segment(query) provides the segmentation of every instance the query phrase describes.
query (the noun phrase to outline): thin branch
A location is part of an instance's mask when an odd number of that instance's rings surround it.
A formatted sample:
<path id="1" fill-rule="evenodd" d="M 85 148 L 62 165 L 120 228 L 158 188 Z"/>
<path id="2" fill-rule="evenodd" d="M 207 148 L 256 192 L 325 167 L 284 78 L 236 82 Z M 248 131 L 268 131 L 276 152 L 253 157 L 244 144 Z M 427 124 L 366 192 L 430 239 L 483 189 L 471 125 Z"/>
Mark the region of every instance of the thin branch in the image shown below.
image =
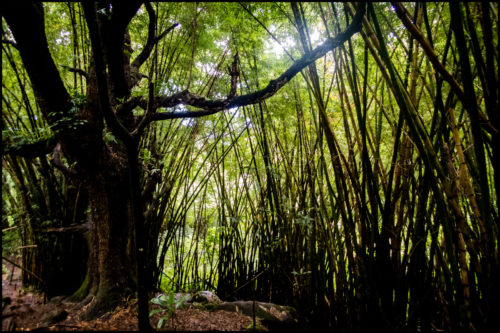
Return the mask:
<path id="1" fill-rule="evenodd" d="M 61 146 L 58 142 L 53 151 L 53 159 L 50 161 L 52 165 L 62 172 L 67 176 L 72 177 L 76 176 L 78 173 L 73 169 L 71 169 L 64 164 L 60 159 L 60 154 Z"/>
<path id="2" fill-rule="evenodd" d="M 166 29 L 163 33 L 156 37 L 151 42 L 150 39 L 151 34 L 148 34 L 148 39 L 146 45 L 139 55 L 135 58 L 131 65 L 131 87 L 135 86 L 142 78 L 146 78 L 149 77 L 139 72 L 139 69 L 146 60 L 147 60 L 151 53 L 155 44 L 156 44 L 165 36 L 172 30 L 179 25 L 179 23 L 175 23 Z M 149 32 L 151 32 L 151 25 L 149 26 Z M 153 30 L 153 36 L 154 34 L 154 28 Z M 151 24 L 151 19 L 149 23 Z"/>
<path id="3" fill-rule="evenodd" d="M 31 271 L 16 263 L 3 256 L 2 255 L 2 259 L 19 268 L 29 274 L 36 278 L 39 281 L 45 286 L 46 285 L 42 278 L 41 278 L 37 275 Z"/>
<path id="4" fill-rule="evenodd" d="M 88 73 L 81 69 L 67 66 L 62 66 L 62 67 L 67 69 L 70 72 L 76 73 L 82 76 L 86 79 L 88 80 L 89 75 L 88 74 Z"/>
<path id="5" fill-rule="evenodd" d="M 240 2 L 238 2 L 243 9 L 253 17 L 268 33 L 280 46 L 283 50 L 293 62 L 294 60 L 294 59 L 290 53 L 287 50 L 274 35 L 274 34 L 270 32 L 264 24 L 251 12 Z"/>
<path id="6" fill-rule="evenodd" d="M 146 44 L 141 52 L 132 62 L 131 67 L 138 70 L 143 63 L 147 60 L 151 53 L 153 49 L 155 44 L 157 43 L 172 30 L 180 24 L 176 22 L 168 28 L 159 36 L 155 36 L 155 31 L 156 23 L 157 19 L 154 10 L 149 2 L 145 2 L 144 4 L 149 16 L 148 35 L 147 39 Z"/>
<path id="7" fill-rule="evenodd" d="M 148 14 L 149 18 L 148 32 L 148 36 L 146 44 L 141 52 L 134 60 L 131 66 L 138 69 L 146 60 L 149 56 L 154 47 L 155 35 L 155 30 L 157 18 L 154 10 L 149 2 L 145 2 L 144 5 Z"/>
<path id="8" fill-rule="evenodd" d="M 4 142 L 3 154 L 6 155 L 18 156 L 28 158 L 34 158 L 48 154 L 53 150 L 56 145 L 56 141 L 54 136 L 34 142 L 30 143 L 21 144 L 17 143 L 13 143 L 5 144 Z"/>
<path id="9" fill-rule="evenodd" d="M 90 230 L 90 226 L 87 222 L 83 224 L 72 224 L 66 227 L 51 228 L 37 229 L 33 230 L 36 232 L 43 233 L 84 233 Z"/>
<path id="10" fill-rule="evenodd" d="M 156 37 L 154 43 L 157 43 L 164 37 L 172 30 L 178 26 L 180 24 L 177 22 L 173 24 L 163 32 L 163 33 Z"/>
<path id="11" fill-rule="evenodd" d="M 154 94 L 154 84 L 150 81 L 148 92 L 148 102 L 146 112 L 135 130 L 131 133 L 132 136 L 138 138 L 141 134 L 145 127 L 149 122 L 150 117 L 153 112 L 154 97 L 153 92 Z"/>

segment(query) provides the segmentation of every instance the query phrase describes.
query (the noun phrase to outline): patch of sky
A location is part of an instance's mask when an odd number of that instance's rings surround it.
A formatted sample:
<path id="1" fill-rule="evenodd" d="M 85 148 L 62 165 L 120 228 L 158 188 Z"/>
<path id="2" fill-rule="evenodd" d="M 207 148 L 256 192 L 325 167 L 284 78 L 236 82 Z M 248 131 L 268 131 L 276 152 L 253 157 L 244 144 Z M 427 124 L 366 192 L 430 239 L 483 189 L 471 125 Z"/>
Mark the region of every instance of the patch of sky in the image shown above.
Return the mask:
<path id="1" fill-rule="evenodd" d="M 238 109 L 238 107 L 232 107 L 234 108 L 230 108 L 228 111 L 233 115 L 237 113 Z"/>
<path id="2" fill-rule="evenodd" d="M 191 127 L 195 125 L 196 123 L 195 119 L 189 118 L 185 118 L 181 120 L 181 124 L 184 126 Z"/>
<path id="3" fill-rule="evenodd" d="M 229 40 L 229 37 L 226 37 L 219 40 L 215 40 L 214 42 L 216 46 L 217 45 L 220 48 L 226 48 Z"/>
<path id="4" fill-rule="evenodd" d="M 254 126 L 254 125 L 251 119 L 247 117 L 245 119 L 245 125 L 249 128 L 253 128 Z"/>
<path id="5" fill-rule="evenodd" d="M 216 70 L 216 64 L 212 62 L 203 63 L 201 62 L 195 62 L 196 67 L 200 68 L 200 66 L 203 70 L 205 72 L 209 75 L 211 75 L 220 74 L 220 72 Z"/>
<path id="6" fill-rule="evenodd" d="M 61 31 L 59 34 L 59 38 L 56 38 L 56 44 L 61 45 L 69 45 L 70 41 L 71 42 L 70 38 L 71 34 L 71 32 L 63 30 L 61 30 Z"/>
<path id="7" fill-rule="evenodd" d="M 313 47 L 313 48 L 319 44 L 321 35 L 319 30 L 315 29 L 314 29 L 310 35 L 311 43 Z"/>
<path id="8" fill-rule="evenodd" d="M 161 88 L 163 94 L 173 94 L 181 91 L 181 88 L 175 84 L 170 80 L 169 80 L 164 87 L 163 84 Z"/>
<path id="9" fill-rule="evenodd" d="M 133 41 L 132 41 L 131 45 L 133 50 L 135 51 L 136 50 L 142 48 L 142 45 Z"/>
<path id="10" fill-rule="evenodd" d="M 281 45 L 273 39 L 270 37 L 266 40 L 264 44 L 265 48 L 264 53 L 269 54 L 273 54 L 278 58 L 282 57 L 285 53 L 283 48 L 287 49 L 288 51 L 295 46 L 295 42 L 291 36 L 289 36 L 285 38 L 286 39 L 280 41 Z"/>
<path id="11" fill-rule="evenodd" d="M 188 111 L 185 105 L 184 104 L 180 104 L 176 106 L 175 106 L 173 110 L 173 112 L 183 112 Z"/>

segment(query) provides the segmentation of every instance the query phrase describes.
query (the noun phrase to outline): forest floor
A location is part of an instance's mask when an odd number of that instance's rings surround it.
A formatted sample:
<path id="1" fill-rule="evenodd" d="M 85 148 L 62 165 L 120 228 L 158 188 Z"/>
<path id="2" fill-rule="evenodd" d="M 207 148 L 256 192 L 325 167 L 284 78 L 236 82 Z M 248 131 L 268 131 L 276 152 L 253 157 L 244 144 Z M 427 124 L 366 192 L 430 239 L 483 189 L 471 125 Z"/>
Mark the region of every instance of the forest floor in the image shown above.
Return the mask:
<path id="1" fill-rule="evenodd" d="M 22 288 L 21 277 L 21 270 L 10 263 L 3 261 L 3 267 L 7 267 L 8 273 L 2 273 L 2 331 L 19 330 L 27 331 L 34 330 L 59 331 L 99 331 L 104 330 L 132 331 L 137 330 L 137 300 L 128 301 L 124 300 L 114 311 L 105 314 L 91 321 L 81 321 L 79 318 L 86 308 L 77 308 L 78 303 L 65 302 L 60 296 L 44 303 L 43 295 Z M 191 331 L 245 331 L 252 330 L 253 326 L 252 318 L 236 312 L 222 311 L 210 312 L 192 308 L 190 309 L 178 309 L 173 319 L 166 320 L 162 330 Z M 158 314 L 150 318 L 151 325 L 155 328 L 162 315 Z M 64 319 L 54 322 L 54 315 Z M 259 325 L 260 330 L 267 330 Z M 6 299 L 8 304 L 3 304 Z"/>

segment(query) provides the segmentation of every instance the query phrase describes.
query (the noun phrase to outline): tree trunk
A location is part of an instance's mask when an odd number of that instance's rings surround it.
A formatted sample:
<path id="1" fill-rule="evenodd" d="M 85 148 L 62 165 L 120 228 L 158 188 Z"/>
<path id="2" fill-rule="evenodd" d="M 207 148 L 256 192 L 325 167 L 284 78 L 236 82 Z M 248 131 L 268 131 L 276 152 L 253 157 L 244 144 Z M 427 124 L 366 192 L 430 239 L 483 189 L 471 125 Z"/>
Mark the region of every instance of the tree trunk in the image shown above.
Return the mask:
<path id="1" fill-rule="evenodd" d="M 91 219 L 92 226 L 91 231 L 91 244 L 90 251 L 94 252 L 89 261 L 90 271 L 95 273 L 88 289 L 96 298 L 86 314 L 90 317 L 114 307 L 121 297 L 131 293 L 135 290 L 134 267 L 132 258 L 133 254 L 131 243 L 131 214 L 129 192 L 127 186 L 126 172 L 123 176 L 125 168 L 121 167 L 120 170 L 105 168 L 103 172 L 92 176 L 89 182 L 88 188 L 90 197 Z M 118 174 L 109 175 L 110 171 Z"/>

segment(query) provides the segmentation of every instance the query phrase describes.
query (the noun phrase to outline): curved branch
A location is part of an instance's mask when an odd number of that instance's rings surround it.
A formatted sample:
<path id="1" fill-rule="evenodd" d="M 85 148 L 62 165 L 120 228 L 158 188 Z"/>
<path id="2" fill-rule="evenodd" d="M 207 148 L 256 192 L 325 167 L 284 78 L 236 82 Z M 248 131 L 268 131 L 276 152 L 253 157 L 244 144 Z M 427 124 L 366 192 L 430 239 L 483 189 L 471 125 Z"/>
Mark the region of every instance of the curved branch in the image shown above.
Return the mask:
<path id="1" fill-rule="evenodd" d="M 89 32 L 92 48 L 93 57 L 95 66 L 96 75 L 98 90 L 100 107 L 107 124 L 114 135 L 125 141 L 129 141 L 132 137 L 125 127 L 119 122 L 111 108 L 108 92 L 108 84 L 105 72 L 104 56 L 102 50 L 102 40 L 98 26 L 96 15 L 96 9 L 93 2 L 83 2 L 83 8 Z"/>
<path id="2" fill-rule="evenodd" d="M 61 147 L 60 143 L 57 143 L 53 150 L 53 159 L 51 160 L 51 164 L 53 165 L 65 175 L 70 177 L 74 177 L 78 174 L 75 170 L 71 169 L 65 165 L 64 164 L 60 159 L 60 155 Z"/>
<path id="3" fill-rule="evenodd" d="M 132 88 L 144 75 L 140 75 L 139 69 L 142 65 L 149 57 L 155 45 L 165 36 L 172 30 L 179 25 L 179 23 L 175 23 L 168 28 L 162 33 L 158 36 L 155 36 L 155 28 L 157 19 L 154 11 L 149 1 L 144 3 L 149 16 L 148 37 L 146 44 L 141 52 L 133 61 L 131 65 L 131 71 L 138 74 L 133 75 L 131 84 Z"/>
<path id="4" fill-rule="evenodd" d="M 146 61 L 153 49 L 155 42 L 156 37 L 155 36 L 155 30 L 157 18 L 154 10 L 149 2 L 145 2 L 144 5 L 147 11 L 149 18 L 148 32 L 148 36 L 146 44 L 141 52 L 132 62 L 131 67 L 138 69 Z"/>
<path id="5" fill-rule="evenodd" d="M 143 2 L 139 0 L 132 0 L 128 1 L 112 1 L 112 9 L 111 20 L 100 16 L 97 21 L 102 29 L 102 39 L 105 43 L 103 48 L 109 72 L 110 84 L 114 98 L 121 98 L 128 95 L 130 91 L 125 68 L 129 64 L 125 62 L 124 49 L 124 44 L 127 26 L 136 14 Z"/>
<path id="6" fill-rule="evenodd" d="M 303 69 L 330 51 L 341 45 L 353 35 L 360 30 L 363 16 L 365 12 L 365 6 L 363 3 L 354 17 L 352 22 L 345 30 L 334 37 L 328 38 L 325 42 L 303 56 L 292 64 L 292 66 L 276 79 L 270 81 L 266 87 L 253 93 L 229 98 L 222 100 L 210 100 L 192 93 L 186 90 L 167 97 L 161 96 L 155 98 L 155 109 L 162 107 L 166 108 L 176 106 L 181 104 L 188 105 L 202 109 L 201 111 L 170 112 L 154 113 L 151 117 L 151 121 L 179 118 L 189 118 L 206 116 L 227 109 L 258 103 L 272 96 L 298 73 Z M 127 107 L 144 106 L 147 102 L 143 99 L 133 99 L 126 103 Z"/>

